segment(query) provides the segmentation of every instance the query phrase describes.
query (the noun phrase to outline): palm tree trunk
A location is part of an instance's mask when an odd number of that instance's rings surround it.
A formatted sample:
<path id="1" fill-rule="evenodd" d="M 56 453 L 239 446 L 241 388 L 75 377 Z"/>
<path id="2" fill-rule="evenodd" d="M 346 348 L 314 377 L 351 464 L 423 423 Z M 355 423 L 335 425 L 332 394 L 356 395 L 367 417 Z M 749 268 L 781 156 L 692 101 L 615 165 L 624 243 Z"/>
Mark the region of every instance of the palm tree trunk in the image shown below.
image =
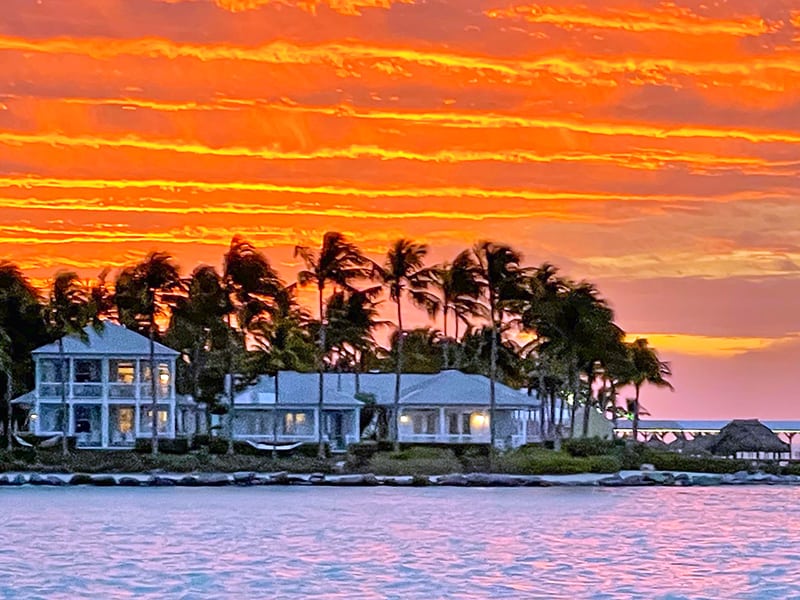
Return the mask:
<path id="1" fill-rule="evenodd" d="M 574 438 L 575 417 L 576 415 L 578 399 L 580 391 L 580 377 L 576 362 L 578 361 L 573 361 L 573 366 L 570 375 L 572 398 L 572 403 L 570 407 L 570 438 Z"/>
<path id="2" fill-rule="evenodd" d="M 632 432 L 633 441 L 635 444 L 638 440 L 639 418 L 639 403 L 640 391 L 641 385 L 637 383 L 635 386 L 634 411 L 633 417 Z"/>
<path id="3" fill-rule="evenodd" d="M 318 454 L 320 458 L 324 458 L 326 454 L 323 433 L 323 417 L 324 395 L 324 360 L 326 340 L 326 326 L 324 313 L 323 292 L 323 287 L 319 285 L 319 308 L 320 324 L 319 347 L 318 371 Z"/>
<path id="4" fill-rule="evenodd" d="M 587 383 L 588 387 L 587 398 L 584 405 L 582 429 L 582 437 L 588 437 L 589 425 L 589 420 L 591 411 L 591 407 L 593 399 L 593 392 L 592 388 L 593 382 L 593 378 L 589 375 Z"/>
<path id="5" fill-rule="evenodd" d="M 444 339 L 443 346 L 443 366 L 444 370 L 449 369 L 449 339 L 447 335 L 447 326 L 448 310 L 447 303 L 443 303 L 443 335 Z"/>
<path id="6" fill-rule="evenodd" d="M 11 402 L 13 394 L 12 390 L 13 386 L 13 377 L 11 365 L 6 368 L 6 395 L 7 417 L 6 433 L 7 441 L 7 449 L 10 453 L 12 449 L 12 436 L 13 428 L 12 424 L 13 420 L 13 408 Z"/>
<path id="7" fill-rule="evenodd" d="M 279 393 L 279 374 L 280 370 L 279 369 L 275 371 L 274 379 L 275 378 L 274 386 L 275 398 L 272 423 L 272 433 L 273 440 L 272 457 L 273 461 L 277 459 L 277 451 L 278 421 L 279 415 L 278 411 Z"/>
<path id="8" fill-rule="evenodd" d="M 399 452 L 400 447 L 399 434 L 399 409 L 401 386 L 401 379 L 403 352 L 404 337 L 401 306 L 399 293 L 397 299 L 398 336 L 397 345 L 396 370 L 392 420 L 393 442 L 393 448 L 395 452 Z"/>
<path id="9" fill-rule="evenodd" d="M 544 374 L 540 367 L 538 375 L 538 379 L 539 385 L 537 394 L 540 405 L 540 436 L 543 441 L 547 436 L 546 417 L 547 419 L 547 395 L 544 389 Z"/>
<path id="10" fill-rule="evenodd" d="M 228 399 L 229 403 L 228 414 L 228 440 L 227 455 L 233 455 L 235 450 L 234 443 L 235 397 L 234 385 L 233 352 L 232 348 L 234 344 L 230 343 L 228 350 L 227 364 L 228 368 Z M 227 318 L 228 327 L 229 331 L 229 335 L 233 335 L 231 316 L 229 312 Z"/>
<path id="11" fill-rule="evenodd" d="M 69 418 L 67 404 L 67 397 L 66 382 L 68 374 L 67 371 L 67 362 L 64 350 L 63 335 L 58 341 L 61 370 L 61 390 L 62 436 L 62 454 L 65 458 L 69 453 L 68 441 L 69 423 Z"/>
<path id="12" fill-rule="evenodd" d="M 151 403 L 152 416 L 151 423 L 151 454 L 155 457 L 158 453 L 158 433 L 157 429 L 158 423 L 158 400 L 157 393 L 158 389 L 155 356 L 155 311 L 150 315 L 149 332 L 149 338 L 151 393 L 152 394 Z"/>
<path id="13" fill-rule="evenodd" d="M 496 378 L 497 346 L 498 327 L 497 322 L 494 293 L 490 291 L 491 331 L 490 354 L 490 457 L 493 455 L 496 442 L 496 387 L 495 382 Z"/>

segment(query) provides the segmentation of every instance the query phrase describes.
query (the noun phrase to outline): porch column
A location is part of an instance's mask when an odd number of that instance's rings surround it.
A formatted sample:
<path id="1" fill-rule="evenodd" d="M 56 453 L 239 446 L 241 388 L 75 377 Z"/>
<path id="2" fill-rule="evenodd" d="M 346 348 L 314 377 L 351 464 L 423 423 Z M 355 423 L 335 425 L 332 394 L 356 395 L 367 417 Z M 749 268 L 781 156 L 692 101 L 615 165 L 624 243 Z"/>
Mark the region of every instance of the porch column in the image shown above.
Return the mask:
<path id="1" fill-rule="evenodd" d="M 141 380 L 141 362 L 139 359 L 135 359 L 134 363 L 135 367 L 134 378 L 134 428 L 135 438 L 140 438 L 140 394 L 141 388 L 140 384 Z"/>
<path id="2" fill-rule="evenodd" d="M 101 444 L 104 448 L 109 446 L 109 407 L 107 395 L 103 400 L 100 406 L 101 408 Z"/>
<path id="3" fill-rule="evenodd" d="M 447 431 L 445 409 L 444 407 L 440 407 L 438 411 L 438 435 L 439 441 L 444 442 L 446 441 Z"/>
<path id="4" fill-rule="evenodd" d="M 521 435 L 521 439 L 519 445 L 523 445 L 527 443 L 527 432 L 528 416 L 531 414 L 536 414 L 531 411 L 526 410 L 524 411 L 519 411 L 525 415 L 522 419 Z"/>

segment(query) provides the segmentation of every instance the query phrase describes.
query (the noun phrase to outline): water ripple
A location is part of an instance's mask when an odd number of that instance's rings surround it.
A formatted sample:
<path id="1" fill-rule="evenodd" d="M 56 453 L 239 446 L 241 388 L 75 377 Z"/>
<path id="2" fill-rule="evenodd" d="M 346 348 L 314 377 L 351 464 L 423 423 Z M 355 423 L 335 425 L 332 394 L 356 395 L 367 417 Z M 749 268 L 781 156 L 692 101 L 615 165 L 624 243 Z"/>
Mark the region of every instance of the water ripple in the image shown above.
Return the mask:
<path id="1" fill-rule="evenodd" d="M 229 597 L 332 598 L 588 598 L 610 600 L 647 597 L 668 600 L 714 598 L 800 598 L 800 554 L 793 545 L 800 532 L 800 490 L 793 488 L 498 489 L 490 490 L 428 488 L 424 489 L 236 488 L 228 489 L 0 488 L 0 598 L 222 598 Z"/>

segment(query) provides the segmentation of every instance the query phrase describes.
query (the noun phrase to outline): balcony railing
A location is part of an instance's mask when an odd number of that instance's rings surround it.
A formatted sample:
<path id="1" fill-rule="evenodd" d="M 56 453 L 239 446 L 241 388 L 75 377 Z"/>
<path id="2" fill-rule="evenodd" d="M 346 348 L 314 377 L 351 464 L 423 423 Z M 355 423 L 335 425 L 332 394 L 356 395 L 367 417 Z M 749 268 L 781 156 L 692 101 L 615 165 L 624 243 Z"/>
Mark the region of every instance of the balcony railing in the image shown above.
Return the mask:
<path id="1" fill-rule="evenodd" d="M 111 399 L 133 399 L 136 395 L 136 384 L 113 383 L 109 385 L 108 394 Z"/>
<path id="2" fill-rule="evenodd" d="M 102 383 L 72 383 L 72 395 L 76 398 L 102 398 L 103 394 L 103 387 Z"/>

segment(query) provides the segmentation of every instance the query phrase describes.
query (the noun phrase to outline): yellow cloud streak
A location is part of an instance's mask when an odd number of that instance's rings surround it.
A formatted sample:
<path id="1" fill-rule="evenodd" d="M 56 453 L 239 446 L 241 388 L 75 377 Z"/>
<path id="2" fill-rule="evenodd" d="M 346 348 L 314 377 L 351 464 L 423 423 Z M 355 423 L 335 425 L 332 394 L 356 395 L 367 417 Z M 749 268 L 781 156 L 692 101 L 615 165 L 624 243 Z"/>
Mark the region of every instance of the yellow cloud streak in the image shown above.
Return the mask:
<path id="1" fill-rule="evenodd" d="M 633 169 L 654 170 L 660 169 L 671 163 L 684 163 L 693 167 L 714 168 L 726 168 L 735 167 L 753 169 L 761 171 L 800 165 L 800 161 L 770 161 L 756 157 L 734 157 L 700 153 L 686 153 L 674 151 L 640 150 L 634 153 L 608 153 L 604 154 L 580 152 L 544 153 L 521 150 L 477 151 L 450 149 L 426 153 L 368 145 L 352 145 L 342 148 L 326 148 L 305 152 L 238 146 L 213 147 L 199 143 L 148 140 L 132 135 L 116 138 L 48 133 L 27 134 L 7 132 L 0 132 L 0 144 L 16 145 L 31 144 L 42 144 L 59 147 L 99 149 L 104 148 L 127 148 L 221 157 L 240 157 L 291 161 L 333 159 L 353 159 L 406 160 L 420 162 L 452 163 L 475 162 L 536 163 L 573 162 L 606 163 Z"/>
<path id="2" fill-rule="evenodd" d="M 618 30 L 629 32 L 664 32 L 693 35 L 713 35 L 717 34 L 741 37 L 762 35 L 773 30 L 760 16 L 750 16 L 739 19 L 713 19 L 700 16 L 686 8 L 680 8 L 674 5 L 664 5 L 651 11 L 631 9 L 610 9 L 594 12 L 583 6 L 556 7 L 537 4 L 525 4 L 502 9 L 490 9 L 483 13 L 490 18 L 521 20 L 533 23 L 553 25 L 568 30 L 579 28 L 592 28 Z"/>
<path id="3" fill-rule="evenodd" d="M 366 45 L 355 43 L 330 43 L 304 46 L 278 41 L 255 47 L 179 43 L 159 38 L 123 39 L 99 38 L 67 38 L 31 39 L 0 35 L 0 49 L 30 53 L 75 54 L 98 59 L 110 59 L 121 56 L 180 58 L 190 58 L 206 61 L 224 60 L 247 61 L 278 65 L 329 65 L 337 68 L 341 74 L 349 74 L 355 62 L 386 61 L 399 61 L 419 66 L 456 71 L 473 71 L 483 75 L 490 73 L 507 79 L 533 82 L 541 72 L 573 81 L 580 80 L 585 85 L 592 77 L 597 85 L 617 85 L 613 80 L 601 81 L 603 77 L 636 74 L 655 83 L 663 83 L 666 74 L 717 79 L 726 76 L 736 78 L 736 85 L 747 85 L 774 91 L 783 91 L 792 86 L 788 75 L 800 74 L 800 56 L 790 54 L 726 61 L 710 61 L 628 56 L 615 58 L 599 57 L 542 56 L 535 59 L 502 59 L 485 56 Z M 758 81 L 757 74 L 773 76 L 773 82 Z"/>
<path id="4" fill-rule="evenodd" d="M 213 0 L 215 5 L 222 9 L 235 13 L 253 10 L 272 5 L 294 7 L 313 15 L 317 14 L 319 8 L 324 6 L 336 13 L 347 16 L 360 16 L 363 10 L 368 8 L 389 9 L 392 4 L 414 4 L 413 0 Z M 194 2 L 199 0 L 159 0 L 164 3 L 177 4 L 187 2 Z"/>
<path id="5" fill-rule="evenodd" d="M 634 201 L 722 201 L 742 199 L 763 199 L 777 197 L 775 192 L 755 190 L 720 196 L 698 195 L 694 196 L 671 194 L 638 194 L 587 192 L 545 192 L 526 189 L 492 189 L 473 187 L 401 188 L 371 188 L 350 186 L 322 185 L 303 186 L 241 181 L 220 182 L 189 180 L 146 179 L 128 180 L 104 179 L 69 179 L 50 177 L 0 177 L 0 188 L 113 189 L 146 189 L 153 188 L 170 190 L 183 189 L 192 189 L 200 191 L 250 191 L 308 195 L 318 195 L 375 198 L 462 198 L 543 200 L 604 201 L 612 199 Z"/>
<path id="6" fill-rule="evenodd" d="M 660 352 L 723 358 L 732 357 L 750 352 L 764 350 L 785 343 L 797 340 L 798 336 L 794 333 L 788 336 L 776 338 L 762 337 L 734 337 L 710 336 L 691 334 L 667 333 L 631 333 L 626 335 L 626 340 L 630 342 L 638 338 L 646 338 L 650 344 L 657 348 Z"/>
<path id="7" fill-rule="evenodd" d="M 338 208 L 334 207 L 324 208 L 311 206 L 303 207 L 284 205 L 265 206 L 260 204 L 230 203 L 199 205 L 194 199 L 192 204 L 159 199 L 145 198 L 140 200 L 152 203 L 129 205 L 97 198 L 74 198 L 42 199 L 32 197 L 28 198 L 0 198 L 0 209 L 88 212 L 149 213 L 182 215 L 197 214 L 308 216 L 318 216 L 349 219 L 401 220 L 412 219 L 429 219 L 461 221 L 477 221 L 507 219 L 536 218 L 591 222 L 595 223 L 596 219 L 575 212 L 546 210 L 534 211 L 496 211 L 473 213 L 458 211 L 377 211 L 346 207 Z"/>
<path id="8" fill-rule="evenodd" d="M 264 103 L 256 100 L 238 99 L 224 99 L 220 103 L 166 102 L 130 98 L 120 99 L 100 99 L 64 98 L 63 102 L 87 105 L 95 104 L 125 106 L 164 111 L 200 110 L 206 111 L 248 108 L 320 115 L 341 118 L 351 118 L 367 120 L 398 121 L 408 124 L 429 125 L 451 128 L 476 129 L 561 129 L 577 133 L 607 136 L 626 136 L 659 139 L 736 139 L 754 143 L 777 143 L 800 144 L 800 133 L 789 131 L 765 130 L 719 127 L 686 126 L 673 124 L 653 124 L 637 122 L 590 121 L 562 118 L 538 118 L 522 116 L 471 112 L 441 112 L 391 111 L 356 108 L 348 105 L 328 106 L 306 106 L 282 103 Z"/>

